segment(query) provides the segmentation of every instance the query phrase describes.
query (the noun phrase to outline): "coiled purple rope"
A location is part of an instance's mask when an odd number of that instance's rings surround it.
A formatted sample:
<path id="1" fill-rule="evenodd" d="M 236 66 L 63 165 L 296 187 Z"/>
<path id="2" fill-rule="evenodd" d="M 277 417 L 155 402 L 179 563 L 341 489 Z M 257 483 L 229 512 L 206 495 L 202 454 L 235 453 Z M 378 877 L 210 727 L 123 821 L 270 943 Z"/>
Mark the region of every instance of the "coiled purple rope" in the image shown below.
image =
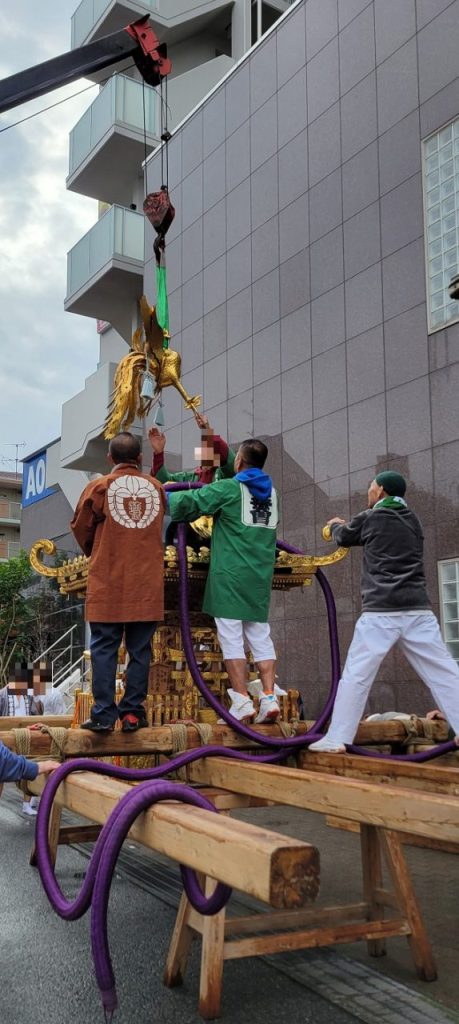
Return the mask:
<path id="1" fill-rule="evenodd" d="M 77 920 L 91 907 L 91 933 L 94 968 L 106 1017 L 111 1017 L 117 1005 L 115 982 L 108 944 L 107 929 L 107 916 L 110 888 L 113 872 L 120 849 L 133 822 L 142 811 L 162 800 L 178 800 L 217 813 L 214 805 L 198 792 L 185 785 L 162 781 L 161 777 L 203 757 L 202 750 L 198 748 L 179 755 L 167 764 L 155 768 L 134 770 L 82 758 L 75 759 L 60 765 L 48 780 L 41 799 L 36 822 L 36 850 L 38 870 L 47 896 L 54 910 L 65 920 Z M 79 771 L 89 771 L 122 780 L 141 783 L 125 794 L 108 817 L 97 839 L 80 892 L 74 901 L 67 900 L 57 882 L 49 845 L 49 820 L 56 791 L 63 780 L 70 774 Z M 215 914 L 224 907 L 231 894 L 231 888 L 220 882 L 209 897 L 203 895 L 195 871 L 180 865 L 183 883 L 189 900 L 198 912 L 205 915 Z M 250 756 L 224 747 L 214 746 L 206 748 L 205 756 L 224 756 L 239 760 L 251 760 Z M 277 762 L 287 756 L 286 752 L 265 755 L 256 759 L 265 763 Z"/>
<path id="2" fill-rule="evenodd" d="M 117 1006 L 115 982 L 108 944 L 107 915 L 111 881 L 121 846 L 130 827 L 141 812 L 162 800 L 179 801 L 211 811 L 216 811 L 210 801 L 191 788 L 164 781 L 142 783 L 124 796 L 117 807 L 116 827 L 111 828 L 103 847 L 94 881 L 91 922 L 91 940 L 96 977 L 106 1013 L 112 1014 Z M 211 915 L 221 910 L 231 895 L 231 888 L 219 882 L 210 898 L 203 895 L 194 871 L 181 866 L 182 877 L 186 893 L 195 908 L 202 914 Z"/>

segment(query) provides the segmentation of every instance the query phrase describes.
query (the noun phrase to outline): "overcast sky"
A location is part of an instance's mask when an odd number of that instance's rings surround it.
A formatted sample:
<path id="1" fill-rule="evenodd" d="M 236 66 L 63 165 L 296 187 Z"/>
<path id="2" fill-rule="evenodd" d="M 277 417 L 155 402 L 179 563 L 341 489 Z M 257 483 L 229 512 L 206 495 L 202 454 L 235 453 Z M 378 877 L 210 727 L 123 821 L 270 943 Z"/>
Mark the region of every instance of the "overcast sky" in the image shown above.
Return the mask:
<path id="1" fill-rule="evenodd" d="M 68 137 L 71 129 L 98 92 L 95 88 L 0 135 L 0 470 L 11 469 L 15 451 L 8 443 L 26 441 L 20 455 L 35 450 L 61 434 L 61 404 L 84 387 L 84 378 L 96 369 L 98 344 L 94 320 L 64 312 L 63 304 L 66 290 L 66 253 L 97 219 L 97 202 L 64 189 L 68 168 Z M 70 49 L 70 18 L 79 0 L 17 0 L 0 13 L 0 79 Z M 82 80 L 0 115 L 0 129 L 89 85 Z"/>

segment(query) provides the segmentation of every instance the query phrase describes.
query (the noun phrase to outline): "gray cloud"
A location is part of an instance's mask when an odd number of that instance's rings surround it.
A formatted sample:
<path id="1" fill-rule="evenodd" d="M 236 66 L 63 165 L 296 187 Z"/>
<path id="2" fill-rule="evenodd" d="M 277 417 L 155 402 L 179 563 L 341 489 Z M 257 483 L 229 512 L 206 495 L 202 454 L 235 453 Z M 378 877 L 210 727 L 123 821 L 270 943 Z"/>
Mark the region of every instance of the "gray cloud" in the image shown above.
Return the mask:
<path id="1" fill-rule="evenodd" d="M 27 441 L 25 452 L 38 448 L 60 434 L 62 403 L 83 388 L 85 378 L 97 367 L 98 343 L 94 321 L 64 312 L 63 305 L 66 289 L 66 253 L 97 219 L 97 207 L 94 201 L 65 191 L 65 178 L 68 171 L 68 134 L 96 94 L 94 89 L 0 135 L 0 174 L 2 185 L 0 200 L 0 445 L 0 460 L 12 456 L 6 442 Z M 0 31 L 3 44 L 0 71 L 2 77 L 63 52 L 70 47 L 70 19 L 78 0 L 41 0 L 41 4 L 31 4 L 29 0 L 16 0 L 13 15 L 0 14 Z M 83 80 L 0 116 L 0 128 L 85 87 L 88 83 Z"/>

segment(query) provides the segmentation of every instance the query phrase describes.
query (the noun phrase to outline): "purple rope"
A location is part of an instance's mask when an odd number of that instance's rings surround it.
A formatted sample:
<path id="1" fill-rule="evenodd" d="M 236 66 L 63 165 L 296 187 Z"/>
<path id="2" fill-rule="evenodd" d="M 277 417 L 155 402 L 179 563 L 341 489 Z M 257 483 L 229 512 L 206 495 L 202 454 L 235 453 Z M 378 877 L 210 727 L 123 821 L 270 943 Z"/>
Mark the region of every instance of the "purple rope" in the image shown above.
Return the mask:
<path id="1" fill-rule="evenodd" d="M 67 920 L 75 920 L 84 915 L 90 905 L 95 877 L 103 850 L 112 827 L 116 825 L 120 804 L 114 808 L 99 834 L 81 890 L 74 901 L 67 900 L 58 884 L 52 859 L 49 842 L 49 821 L 55 795 L 59 786 L 69 774 L 79 771 L 88 771 L 124 781 L 151 782 L 171 773 L 202 757 L 204 753 L 200 747 L 180 754 L 166 764 L 149 769 L 129 769 L 84 758 L 77 758 L 60 765 L 49 778 L 41 798 L 36 823 L 36 844 L 37 864 L 43 886 L 51 904 L 58 915 Z M 205 756 L 225 756 L 237 760 L 252 760 L 251 756 L 228 748 L 215 745 L 205 748 Z M 273 763 L 279 760 L 280 754 L 267 754 L 261 759 L 262 763 Z M 282 758 L 289 756 L 287 751 L 282 753 Z"/>
<path id="2" fill-rule="evenodd" d="M 113 1014 L 117 1004 L 115 981 L 108 944 L 107 921 L 110 887 L 116 863 L 124 838 L 138 815 L 158 801 L 167 800 L 178 801 L 215 812 L 214 806 L 204 797 L 190 787 L 164 782 L 145 782 L 126 794 L 118 804 L 116 826 L 112 828 L 103 849 L 94 881 L 91 922 L 91 938 L 95 973 L 106 1014 Z M 231 895 L 231 888 L 218 882 L 211 897 L 204 897 L 194 871 L 181 867 L 183 882 L 189 900 L 200 913 L 213 914 L 221 911 Z"/>
<path id="3" fill-rule="evenodd" d="M 163 485 L 163 489 L 167 492 L 172 492 L 177 491 L 188 490 L 201 489 L 204 485 L 197 481 L 190 481 L 188 482 L 167 482 Z"/>
<path id="4" fill-rule="evenodd" d="M 300 736 L 285 738 L 262 736 L 254 730 L 235 719 L 208 687 L 201 674 L 196 658 L 191 635 L 188 606 L 186 543 L 186 528 L 182 522 L 178 526 L 179 584 L 179 602 L 181 627 L 183 646 L 188 666 L 195 684 L 207 702 L 225 722 L 239 734 L 263 746 L 281 751 L 289 750 L 291 753 L 295 749 L 306 745 L 319 737 L 321 729 L 330 716 L 334 701 L 339 678 L 339 651 L 337 633 L 335 606 L 330 586 L 322 572 L 318 577 L 326 599 L 332 655 L 332 683 L 325 707 L 318 719 L 310 731 Z"/>
<path id="5" fill-rule="evenodd" d="M 186 526 L 182 523 L 178 527 L 178 545 L 180 580 L 180 588 L 179 597 L 183 645 L 188 665 L 194 682 L 208 703 L 236 732 L 264 746 L 281 749 L 287 746 L 291 749 L 306 747 L 320 737 L 320 731 L 330 717 L 335 699 L 340 676 L 340 658 L 335 605 L 331 588 L 320 568 L 316 574 L 325 597 L 328 620 L 332 666 L 330 691 L 324 708 L 311 730 L 303 735 L 285 739 L 262 736 L 235 719 L 210 691 L 201 675 L 194 651 L 190 630 L 187 593 Z M 437 745 L 434 749 L 414 754 L 400 756 L 384 753 L 370 753 L 360 746 L 346 745 L 348 752 L 365 756 L 375 756 L 388 760 L 400 760 L 421 763 L 458 749 L 454 740 Z M 277 546 L 282 550 L 299 555 L 304 554 L 300 550 L 284 542 L 278 542 Z"/>
<path id="6" fill-rule="evenodd" d="M 43 886 L 53 909 L 65 920 L 75 920 L 82 916 L 92 903 L 91 931 L 94 967 L 106 1015 L 112 1016 L 117 1004 L 115 982 L 108 944 L 107 921 L 108 904 L 111 881 L 119 852 L 127 833 L 138 815 L 158 801 L 167 800 L 181 801 L 218 814 L 214 805 L 201 794 L 187 786 L 161 781 L 153 781 L 147 776 L 165 774 L 188 762 L 190 758 L 182 755 L 169 764 L 156 769 L 136 771 L 80 758 L 61 765 L 49 779 L 43 793 L 37 817 L 36 842 L 38 867 Z M 96 773 L 129 780 L 149 779 L 126 793 L 116 806 L 103 826 L 95 846 L 81 890 L 74 901 L 67 901 L 57 882 L 49 848 L 49 819 L 55 794 L 59 785 L 71 772 L 86 770 Z M 220 882 L 208 898 L 202 891 L 195 872 L 180 864 L 184 887 L 189 900 L 199 913 L 209 915 L 219 912 L 230 898 L 231 888 Z M 195 761 L 200 755 L 200 750 L 188 752 Z M 221 754 L 225 749 L 215 748 L 214 753 Z"/>

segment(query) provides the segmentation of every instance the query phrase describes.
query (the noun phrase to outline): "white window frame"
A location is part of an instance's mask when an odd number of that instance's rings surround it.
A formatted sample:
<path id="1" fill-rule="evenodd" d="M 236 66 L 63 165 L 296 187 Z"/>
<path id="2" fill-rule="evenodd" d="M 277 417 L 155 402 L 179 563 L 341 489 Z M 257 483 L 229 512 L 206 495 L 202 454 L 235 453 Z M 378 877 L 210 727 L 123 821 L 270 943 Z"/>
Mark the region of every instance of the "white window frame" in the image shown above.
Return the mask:
<path id="1" fill-rule="evenodd" d="M 451 564 L 453 564 L 459 567 L 459 556 L 447 559 L 442 559 L 437 563 L 438 579 L 439 600 L 440 614 L 440 621 L 442 636 L 449 651 L 450 649 L 449 645 L 452 643 L 458 643 L 459 641 L 449 641 L 446 639 L 444 599 L 443 598 L 443 589 L 444 581 L 442 577 L 442 567 Z M 457 571 L 457 599 L 459 605 L 459 571 Z M 459 665 L 459 657 L 454 659 Z M 449 621 L 457 621 L 455 620 L 446 620 Z M 454 658 L 454 656 L 451 651 L 450 652 Z"/>
<path id="2" fill-rule="evenodd" d="M 459 313 L 455 316 L 436 325 L 432 324 L 432 320 L 429 266 L 430 254 L 429 250 L 428 229 L 427 189 L 426 184 L 426 162 L 428 158 L 426 151 L 427 145 L 431 139 L 439 134 L 451 125 L 459 124 L 459 117 L 456 116 L 450 120 L 421 140 L 421 155 L 424 225 L 425 270 L 426 288 L 426 300 L 427 314 L 428 334 L 432 334 L 445 329 L 451 325 L 459 322 Z M 457 264 L 455 269 L 451 268 L 451 274 L 450 279 L 454 276 L 459 273 L 459 255 Z M 457 247 L 459 250 L 459 222 L 457 228 Z M 459 214 L 459 198 L 456 209 Z"/>

